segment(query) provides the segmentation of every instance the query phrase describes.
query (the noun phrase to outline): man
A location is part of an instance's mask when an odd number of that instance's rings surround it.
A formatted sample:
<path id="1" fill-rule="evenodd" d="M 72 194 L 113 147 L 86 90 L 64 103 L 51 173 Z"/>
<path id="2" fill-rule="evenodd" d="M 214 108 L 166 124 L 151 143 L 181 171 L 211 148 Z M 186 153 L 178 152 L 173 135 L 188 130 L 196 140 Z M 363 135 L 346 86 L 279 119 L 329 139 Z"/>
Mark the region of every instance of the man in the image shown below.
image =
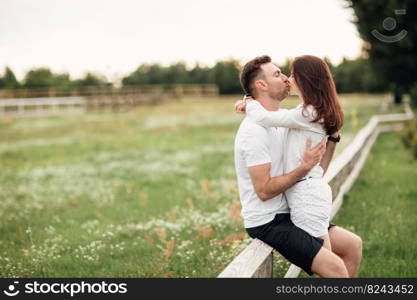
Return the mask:
<path id="1" fill-rule="evenodd" d="M 321 277 L 356 277 L 362 255 L 362 241 L 358 236 L 334 224 L 329 224 L 329 236 L 332 247 L 332 251 L 322 247 L 323 243 L 322 239 L 310 236 L 307 232 L 297 227 L 291 222 L 288 205 L 283 192 L 307 175 L 312 167 L 321 161 L 321 165 L 326 171 L 335 150 L 335 142 L 329 140 L 325 146 L 323 142 L 311 150 L 311 142 L 307 141 L 303 160 L 298 168 L 287 174 L 283 174 L 283 148 L 285 128 L 265 128 L 256 124 L 247 117 L 242 121 L 235 140 L 235 163 L 245 228 L 251 237 L 260 239 L 274 248 L 292 263 L 300 267 L 310 275 L 314 273 Z M 271 111 L 278 110 L 282 101 L 289 95 L 289 82 L 287 77 L 273 64 L 269 56 L 261 56 L 250 61 L 244 66 L 241 76 L 241 83 L 245 93 L 250 95 L 262 104 L 264 108 Z"/>

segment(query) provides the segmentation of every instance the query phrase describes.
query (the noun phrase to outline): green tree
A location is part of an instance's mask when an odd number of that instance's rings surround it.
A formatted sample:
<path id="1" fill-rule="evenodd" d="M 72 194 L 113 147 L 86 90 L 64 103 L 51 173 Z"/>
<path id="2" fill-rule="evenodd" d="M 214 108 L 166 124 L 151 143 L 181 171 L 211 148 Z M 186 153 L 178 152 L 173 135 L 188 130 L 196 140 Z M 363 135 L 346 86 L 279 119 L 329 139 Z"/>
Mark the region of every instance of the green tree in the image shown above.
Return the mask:
<path id="1" fill-rule="evenodd" d="M 73 85 L 73 84 L 70 77 L 68 73 L 64 73 L 60 74 L 54 74 L 53 77 L 53 86 L 61 90 L 70 90 Z"/>
<path id="2" fill-rule="evenodd" d="M 20 87 L 20 85 L 15 76 L 12 70 L 8 67 L 6 67 L 4 76 L 1 78 L 0 79 L 0 88 L 9 89 L 15 89 Z"/>
<path id="3" fill-rule="evenodd" d="M 163 84 L 165 80 L 164 80 L 166 72 L 166 69 L 162 66 L 159 64 L 153 64 L 149 66 L 149 69 L 147 74 L 148 76 L 148 83 L 151 84 Z"/>
<path id="4" fill-rule="evenodd" d="M 24 87 L 29 89 L 36 88 L 45 88 L 52 87 L 54 84 L 54 76 L 50 69 L 48 68 L 38 68 L 30 70 L 25 76 L 24 81 Z"/>
<path id="5" fill-rule="evenodd" d="M 190 83 L 189 73 L 184 62 L 179 62 L 169 66 L 168 68 L 164 70 L 165 75 L 164 76 L 164 82 L 162 83 L 173 84 L 181 84 Z"/>
<path id="6" fill-rule="evenodd" d="M 28 89 L 39 88 L 55 88 L 59 90 L 69 90 L 73 87 L 83 85 L 82 83 L 86 80 L 78 80 L 72 81 L 68 73 L 60 73 L 56 74 L 52 72 L 49 68 L 36 68 L 31 70 L 25 75 L 24 82 L 24 87 Z M 91 78 L 87 76 L 87 80 L 91 80 Z"/>
<path id="7" fill-rule="evenodd" d="M 95 86 L 101 86 L 108 85 L 107 81 L 103 76 L 91 73 L 92 72 L 88 72 L 83 78 L 75 80 L 73 83 L 74 85 L 78 87 Z"/>
<path id="8" fill-rule="evenodd" d="M 159 84 L 174 83 L 172 82 L 167 82 L 167 80 L 175 80 L 175 72 L 178 71 L 180 72 L 181 66 L 176 67 L 171 70 L 171 74 L 167 77 L 167 69 L 159 64 L 142 64 L 132 73 L 122 79 L 122 85 L 136 85 L 155 84 Z"/>
<path id="9" fill-rule="evenodd" d="M 225 94 L 242 93 L 242 89 L 240 85 L 239 79 L 239 75 L 241 67 L 238 61 L 233 59 L 229 59 L 231 60 L 217 62 L 213 69 L 213 73 L 214 83 L 218 86 L 220 94 Z"/>
<path id="10" fill-rule="evenodd" d="M 149 70 L 149 65 L 143 64 L 142 64 L 133 72 L 127 76 L 122 79 L 122 84 L 125 85 L 135 85 L 148 84 L 149 80 L 147 74 Z"/>
<path id="11" fill-rule="evenodd" d="M 364 50 L 369 56 L 371 67 L 374 71 L 374 74 L 378 74 L 390 88 L 394 96 L 396 103 L 401 102 L 402 95 L 410 90 L 413 84 L 417 79 L 417 22 L 415 21 L 417 17 L 417 1 L 413 0 L 345 0 L 354 11 L 357 18 L 355 22 L 361 37 L 364 41 Z M 398 33 L 398 39 L 389 43 L 387 37 L 395 37 Z M 400 38 L 400 36 L 402 29 L 407 31 L 406 37 Z M 395 12 L 401 8 L 405 14 Z"/>
<path id="12" fill-rule="evenodd" d="M 363 78 L 364 72 L 364 65 L 363 59 L 351 60 L 344 58 L 342 62 L 335 68 L 333 68 L 333 73 L 338 93 L 348 93 L 364 91 L 364 82 Z"/>
<path id="13" fill-rule="evenodd" d="M 202 67 L 197 63 L 194 68 L 189 71 L 189 82 L 193 84 L 205 84 L 214 83 L 214 79 L 212 69 L 208 67 Z"/>

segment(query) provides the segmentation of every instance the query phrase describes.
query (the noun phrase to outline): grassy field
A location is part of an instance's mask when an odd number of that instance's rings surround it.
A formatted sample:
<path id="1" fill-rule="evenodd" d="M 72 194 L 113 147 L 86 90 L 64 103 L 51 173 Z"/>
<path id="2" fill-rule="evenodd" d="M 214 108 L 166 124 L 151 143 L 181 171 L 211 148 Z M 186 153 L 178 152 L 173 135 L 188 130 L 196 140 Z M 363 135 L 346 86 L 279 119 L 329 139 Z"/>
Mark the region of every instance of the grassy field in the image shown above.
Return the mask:
<path id="1" fill-rule="evenodd" d="M 107 113 L 27 119 L 0 120 L 0 159 L 2 170 L 0 177 L 0 276 L 43 277 L 215 277 L 249 241 L 243 229 L 233 163 L 233 140 L 242 116 L 234 114 L 232 106 L 237 96 L 214 99 L 186 99 L 157 106 L 143 106 L 126 113 L 115 114 Z M 383 95 L 348 95 L 341 97 L 346 115 L 346 123 L 338 153 L 348 144 L 355 134 L 380 109 Z M 293 107 L 298 103 L 289 99 L 284 106 Z M 276 270 L 282 270 L 283 261 L 276 260 Z"/>

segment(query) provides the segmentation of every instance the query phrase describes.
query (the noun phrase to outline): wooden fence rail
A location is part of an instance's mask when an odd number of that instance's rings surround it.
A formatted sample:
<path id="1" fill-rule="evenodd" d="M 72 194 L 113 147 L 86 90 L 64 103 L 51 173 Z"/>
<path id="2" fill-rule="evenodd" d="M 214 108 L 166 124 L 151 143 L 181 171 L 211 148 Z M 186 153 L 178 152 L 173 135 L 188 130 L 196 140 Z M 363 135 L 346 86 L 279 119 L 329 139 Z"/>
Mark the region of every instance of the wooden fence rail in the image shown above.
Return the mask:
<path id="1" fill-rule="evenodd" d="M 118 88 L 110 86 L 89 86 L 69 89 L 49 88 L 25 89 L 20 89 L 10 90 L 0 89 L 0 99 L 21 98 L 61 97 L 97 96 L 104 95 L 111 95 L 142 94 L 150 95 L 154 94 L 165 93 L 180 97 L 184 95 L 197 96 L 218 96 L 219 92 L 217 85 L 213 84 L 179 84 L 163 85 L 156 84 L 152 85 L 125 86 Z"/>
<path id="2" fill-rule="evenodd" d="M 214 85 L 173 85 L 169 86 L 153 85 L 146 85 L 135 87 L 127 87 L 116 89 L 108 88 L 104 87 L 100 88 L 94 87 L 71 91 L 72 97 L 64 97 L 56 91 L 50 89 L 44 90 L 17 90 L 13 91 L 1 90 L 0 91 L 0 117 L 23 117 L 42 116 L 54 114 L 73 113 L 81 113 L 87 110 L 106 109 L 110 108 L 113 111 L 117 111 L 129 109 L 129 107 L 146 104 L 157 104 L 161 102 L 180 98 L 185 96 L 200 97 L 214 97 L 218 96 L 218 88 Z M 18 97 L 17 98 L 5 99 L 1 99 L 6 95 Z M 42 94 L 42 97 L 33 98 Z M 26 95 L 28 98 L 21 98 Z"/>
<path id="3" fill-rule="evenodd" d="M 372 117 L 366 126 L 359 131 L 352 142 L 343 152 L 332 161 L 324 177 L 331 187 L 334 196 L 331 214 L 331 219 L 335 216 L 342 204 L 344 194 L 350 189 L 359 174 L 368 154 L 378 135 L 382 131 L 388 131 L 401 129 L 404 122 L 413 119 L 414 116 L 407 102 L 405 106 L 405 113 L 401 114 L 376 115 Z M 272 277 L 273 252 L 273 248 L 257 239 L 254 239 L 218 276 L 220 278 L 234 278 L 243 277 L 247 278 Z M 301 269 L 295 265 L 291 265 L 284 276 L 286 278 L 291 278 L 298 277 Z"/>
<path id="4" fill-rule="evenodd" d="M 0 100 L 0 118 L 6 116 L 15 116 L 19 117 L 28 116 L 43 116 L 48 113 L 56 114 L 56 113 L 65 111 L 66 113 L 82 112 L 85 110 L 84 108 L 87 102 L 84 97 L 65 97 L 61 98 L 30 98 L 10 99 Z"/>

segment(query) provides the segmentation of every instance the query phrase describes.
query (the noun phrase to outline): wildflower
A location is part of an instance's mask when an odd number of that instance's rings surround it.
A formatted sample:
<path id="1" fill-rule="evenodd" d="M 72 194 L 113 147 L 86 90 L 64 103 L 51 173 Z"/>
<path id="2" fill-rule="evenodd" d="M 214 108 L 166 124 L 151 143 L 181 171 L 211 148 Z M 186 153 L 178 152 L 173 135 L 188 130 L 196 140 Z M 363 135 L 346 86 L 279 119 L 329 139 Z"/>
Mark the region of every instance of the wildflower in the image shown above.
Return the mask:
<path id="1" fill-rule="evenodd" d="M 154 230 L 158 236 L 161 242 L 165 242 L 166 236 L 166 232 L 164 228 L 155 228 Z"/>
<path id="2" fill-rule="evenodd" d="M 203 226 L 199 226 L 197 229 L 197 239 L 201 239 L 212 236 L 214 232 L 212 228 L 209 226 L 205 227 Z"/>
<path id="3" fill-rule="evenodd" d="M 194 205 L 192 199 L 193 198 L 186 198 L 186 201 L 188 205 L 189 209 L 193 210 L 194 209 Z"/>
<path id="4" fill-rule="evenodd" d="M 171 240 L 167 242 L 167 246 L 166 251 L 165 258 L 168 259 L 172 256 L 174 248 L 175 242 L 174 240 Z"/>

